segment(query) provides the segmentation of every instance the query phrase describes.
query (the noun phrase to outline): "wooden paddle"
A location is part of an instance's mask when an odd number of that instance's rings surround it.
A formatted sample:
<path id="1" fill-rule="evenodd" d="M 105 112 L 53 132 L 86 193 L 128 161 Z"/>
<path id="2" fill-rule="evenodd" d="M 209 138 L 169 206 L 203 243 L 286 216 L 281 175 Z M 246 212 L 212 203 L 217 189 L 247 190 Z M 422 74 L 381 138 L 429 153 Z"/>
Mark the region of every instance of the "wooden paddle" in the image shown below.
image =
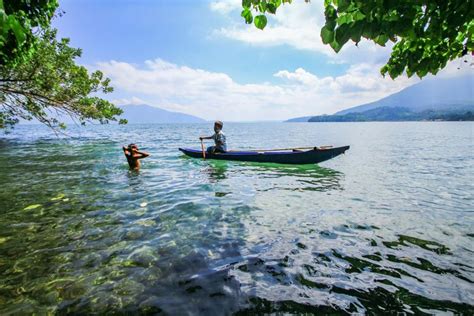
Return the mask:
<path id="1" fill-rule="evenodd" d="M 202 138 L 201 140 L 201 145 L 203 158 L 205 161 L 206 157 L 204 146 Z"/>

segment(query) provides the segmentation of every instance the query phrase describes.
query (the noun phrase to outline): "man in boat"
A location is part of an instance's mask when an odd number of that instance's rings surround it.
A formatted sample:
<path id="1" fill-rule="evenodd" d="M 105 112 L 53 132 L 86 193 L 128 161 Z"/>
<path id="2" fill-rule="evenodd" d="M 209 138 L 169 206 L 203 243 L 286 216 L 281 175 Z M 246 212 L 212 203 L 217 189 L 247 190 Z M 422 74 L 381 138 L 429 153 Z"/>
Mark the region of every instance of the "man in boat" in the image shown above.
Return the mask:
<path id="1" fill-rule="evenodd" d="M 141 165 L 139 160 L 147 157 L 150 156 L 148 153 L 139 151 L 138 146 L 135 144 L 131 144 L 127 147 L 123 146 L 123 150 L 128 162 L 129 166 L 131 170 L 139 170 Z"/>
<path id="2" fill-rule="evenodd" d="M 210 153 L 224 153 L 227 151 L 226 138 L 223 132 L 222 133 L 223 123 L 222 121 L 216 121 L 214 124 L 214 135 L 206 137 L 201 136 L 199 138 L 201 141 L 205 139 L 213 139 L 215 143 L 215 146 L 211 146 L 207 148 L 207 152 Z"/>

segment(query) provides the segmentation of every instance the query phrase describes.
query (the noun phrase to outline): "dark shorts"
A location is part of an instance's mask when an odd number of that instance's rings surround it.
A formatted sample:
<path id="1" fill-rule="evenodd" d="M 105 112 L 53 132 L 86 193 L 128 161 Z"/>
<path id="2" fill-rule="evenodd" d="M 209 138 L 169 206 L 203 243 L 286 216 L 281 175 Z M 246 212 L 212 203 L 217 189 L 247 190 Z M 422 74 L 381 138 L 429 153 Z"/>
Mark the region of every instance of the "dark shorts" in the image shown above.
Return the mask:
<path id="1" fill-rule="evenodd" d="M 211 146 L 207 148 L 207 152 L 210 153 L 224 153 L 227 151 L 222 148 L 217 146 Z"/>

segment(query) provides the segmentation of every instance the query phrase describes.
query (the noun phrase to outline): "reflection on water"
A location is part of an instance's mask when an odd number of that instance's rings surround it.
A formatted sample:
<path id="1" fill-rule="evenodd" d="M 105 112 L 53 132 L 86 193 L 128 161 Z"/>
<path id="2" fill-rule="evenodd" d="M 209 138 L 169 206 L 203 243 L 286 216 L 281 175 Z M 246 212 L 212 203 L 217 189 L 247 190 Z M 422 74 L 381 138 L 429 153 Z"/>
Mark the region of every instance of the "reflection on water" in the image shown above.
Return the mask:
<path id="1" fill-rule="evenodd" d="M 207 167 L 205 167 L 205 171 L 208 176 L 211 183 L 220 182 L 218 181 L 222 180 L 227 179 L 226 174 L 228 171 L 228 165 L 227 167 L 228 162 L 224 161 L 223 162 L 217 161 L 210 161 Z"/>
<path id="2" fill-rule="evenodd" d="M 250 166 L 245 172 L 256 175 L 262 178 L 266 178 L 270 179 L 274 178 L 283 178 L 286 180 L 281 182 L 282 186 L 266 188 L 262 190 L 316 191 L 340 190 L 344 189 L 340 185 L 340 181 L 344 174 L 338 171 L 328 168 L 321 167 L 317 165 L 308 165 L 298 166 L 269 164 L 255 165 Z"/>
<path id="3" fill-rule="evenodd" d="M 333 313 L 338 314 L 357 313 L 380 314 L 402 312 L 409 314 L 431 314 L 436 313 L 473 314 L 474 286 L 472 195 L 472 157 L 459 154 L 469 136 L 469 126 L 459 125 L 455 128 L 410 124 L 391 129 L 391 125 L 325 124 L 280 125 L 250 124 L 245 126 L 228 124 L 229 134 L 236 139 L 264 138 L 266 144 L 276 147 L 295 138 L 317 137 L 323 141 L 358 135 L 359 139 L 351 139 L 351 152 L 320 166 L 294 166 L 217 161 L 183 158 L 175 148 L 194 144 L 191 135 L 207 126 L 140 126 L 141 146 L 153 155 L 144 161 L 141 172 L 130 172 L 119 148 L 133 138 L 133 126 L 100 128 L 69 139 L 39 138 L 42 131 L 27 126 L 28 135 L 0 141 L 0 213 L 0 314 L 93 313 L 194 314 Z M 418 151 L 403 147 L 391 152 L 392 145 L 408 139 L 414 135 L 411 143 Z M 447 145 L 431 144 L 432 137 L 441 131 Z"/>
<path id="4" fill-rule="evenodd" d="M 262 191 L 268 190 L 311 191 L 343 190 L 340 185 L 340 181 L 344 174 L 330 168 L 326 168 L 316 165 L 303 165 L 299 166 L 268 163 L 262 163 L 223 161 L 217 161 L 209 160 L 207 165 L 203 170 L 208 176 L 210 182 L 215 183 L 230 177 L 258 178 L 263 181 L 260 184 L 267 182 L 272 179 L 278 179 L 282 186 L 274 186 L 258 189 Z"/>

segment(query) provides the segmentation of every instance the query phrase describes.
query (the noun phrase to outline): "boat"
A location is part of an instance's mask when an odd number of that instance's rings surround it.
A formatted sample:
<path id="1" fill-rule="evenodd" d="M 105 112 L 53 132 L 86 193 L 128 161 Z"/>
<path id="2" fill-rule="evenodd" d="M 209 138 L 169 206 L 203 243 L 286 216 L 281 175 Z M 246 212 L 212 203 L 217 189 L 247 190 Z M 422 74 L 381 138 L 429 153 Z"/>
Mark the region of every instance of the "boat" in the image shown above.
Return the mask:
<path id="1" fill-rule="evenodd" d="M 202 150 L 179 148 L 179 150 L 188 156 L 194 158 L 209 159 L 226 160 L 268 163 L 291 164 L 316 164 L 331 159 L 344 153 L 351 147 L 349 146 L 336 147 L 328 146 L 324 146 L 320 147 L 287 148 L 282 149 L 260 150 L 234 151 L 228 151 L 224 153 L 211 153 L 205 152 L 204 155 Z"/>

